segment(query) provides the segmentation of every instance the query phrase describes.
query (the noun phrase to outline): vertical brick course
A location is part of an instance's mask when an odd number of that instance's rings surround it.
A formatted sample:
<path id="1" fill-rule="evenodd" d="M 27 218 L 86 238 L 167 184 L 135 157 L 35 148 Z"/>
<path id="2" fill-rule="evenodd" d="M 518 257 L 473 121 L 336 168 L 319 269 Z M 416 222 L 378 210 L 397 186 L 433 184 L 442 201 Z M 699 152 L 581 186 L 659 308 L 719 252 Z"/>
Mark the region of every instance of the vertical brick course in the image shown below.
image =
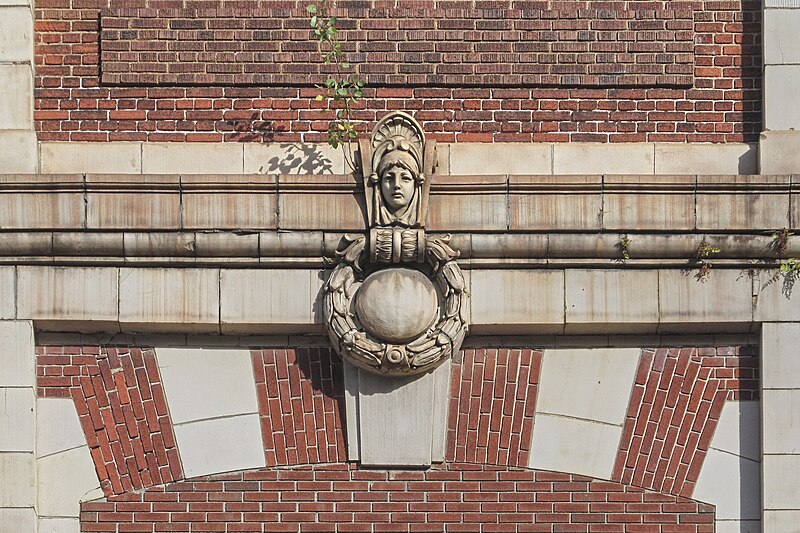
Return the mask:
<path id="1" fill-rule="evenodd" d="M 463 349 L 463 359 L 454 363 L 450 399 L 446 456 L 448 461 L 510 466 L 527 466 L 533 426 L 537 388 L 543 352 L 529 349 L 494 349 Z"/>
<path id="2" fill-rule="evenodd" d="M 48 347 L 37 347 L 37 392 L 39 397 L 71 397 L 75 405 L 103 491 L 107 495 L 124 493 L 181 479 L 183 474 L 153 349 L 90 347 Z"/>
<path id="3" fill-rule="evenodd" d="M 749 346 L 725 348 L 660 348 L 656 350 L 644 350 L 630 402 L 620 447 L 612 478 L 623 483 L 687 497 L 691 496 L 707 451 L 726 400 L 758 400 L 758 375 L 757 348 Z"/>

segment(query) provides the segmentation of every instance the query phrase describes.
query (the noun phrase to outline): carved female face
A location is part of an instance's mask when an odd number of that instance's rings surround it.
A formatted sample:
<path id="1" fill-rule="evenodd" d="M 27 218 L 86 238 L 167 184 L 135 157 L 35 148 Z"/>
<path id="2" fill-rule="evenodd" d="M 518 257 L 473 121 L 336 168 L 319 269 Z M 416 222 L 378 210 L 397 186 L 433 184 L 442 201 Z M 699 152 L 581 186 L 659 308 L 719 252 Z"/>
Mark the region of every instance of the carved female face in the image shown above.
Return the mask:
<path id="1" fill-rule="evenodd" d="M 387 168 L 380 176 L 382 196 L 386 205 L 391 211 L 395 212 L 409 205 L 413 198 L 415 191 L 415 180 L 413 174 L 408 170 L 398 165 Z"/>

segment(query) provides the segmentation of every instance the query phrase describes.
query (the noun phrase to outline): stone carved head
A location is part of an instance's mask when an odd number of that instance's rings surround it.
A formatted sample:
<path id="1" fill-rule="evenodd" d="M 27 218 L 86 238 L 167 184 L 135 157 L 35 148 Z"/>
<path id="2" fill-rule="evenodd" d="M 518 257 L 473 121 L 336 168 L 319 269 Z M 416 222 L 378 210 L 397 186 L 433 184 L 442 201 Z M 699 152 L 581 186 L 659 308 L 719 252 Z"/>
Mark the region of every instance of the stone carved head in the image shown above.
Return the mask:
<path id="1" fill-rule="evenodd" d="M 379 122 L 373 131 L 370 142 L 372 154 L 370 160 L 372 172 L 369 174 L 371 225 L 388 226 L 417 227 L 421 221 L 421 203 L 424 192 L 425 177 L 423 171 L 423 158 L 425 147 L 425 140 L 421 128 L 411 116 L 401 112 L 397 112 L 388 115 Z"/>

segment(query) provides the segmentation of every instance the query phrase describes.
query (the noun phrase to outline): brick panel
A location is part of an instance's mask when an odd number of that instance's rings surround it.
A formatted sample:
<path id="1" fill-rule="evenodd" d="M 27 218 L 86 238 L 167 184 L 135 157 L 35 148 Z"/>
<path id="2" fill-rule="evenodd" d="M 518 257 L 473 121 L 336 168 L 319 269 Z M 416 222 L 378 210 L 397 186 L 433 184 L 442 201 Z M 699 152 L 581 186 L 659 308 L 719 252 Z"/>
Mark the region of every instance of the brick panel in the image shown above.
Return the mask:
<path id="1" fill-rule="evenodd" d="M 532 3 L 508 9 L 423 9 L 398 6 L 387 9 L 337 9 L 335 14 L 349 27 L 339 34 L 355 73 L 374 85 L 411 86 L 613 86 L 692 86 L 694 69 L 694 29 L 692 2 L 615 1 L 598 9 L 589 1 L 562 1 L 555 10 Z M 116 9 L 104 11 L 101 18 L 101 77 L 103 84 L 150 85 L 311 85 L 323 83 L 331 69 L 320 63 L 318 49 L 309 38 L 307 11 L 265 7 L 258 9 Z"/>
<path id="2" fill-rule="evenodd" d="M 189 482 L 179 482 L 102 501 L 81 503 L 81 531 L 124 532 L 190 531 L 305 532 L 630 532 L 710 533 L 714 531 L 714 507 L 683 498 L 574 475 L 451 463 L 425 471 L 401 471 L 359 470 L 346 464 L 276 470 L 269 469 L 208 477 Z"/>
<path id="3" fill-rule="evenodd" d="M 119 494 L 181 479 L 183 475 L 154 351 L 150 349 L 91 347 L 49 347 L 37 347 L 37 392 L 39 397 L 71 397 L 75 404 L 103 491 L 106 495 Z"/>
<path id="4" fill-rule="evenodd" d="M 590 2 L 571 19 L 542 19 L 543 8 L 559 12 L 577 2 L 476 1 L 386 2 L 337 2 L 346 15 L 339 24 L 353 39 L 344 44 L 351 62 L 373 79 L 355 113 L 364 133 L 388 110 L 401 109 L 413 113 L 433 139 L 443 142 L 755 142 L 761 130 L 761 3 L 754 0 L 667 2 L 628 1 L 603 2 L 603 9 L 614 10 L 613 20 Z M 37 0 L 35 8 L 35 125 L 40 141 L 81 141 L 326 142 L 330 114 L 322 111 L 325 103 L 315 101 L 317 89 L 305 86 L 313 80 L 309 62 L 286 63 L 316 53 L 305 18 L 298 16 L 309 2 L 254 0 L 245 6 L 238 0 L 222 0 L 212 3 L 196 0 Z M 291 68 L 282 84 L 272 87 L 233 83 L 212 87 L 204 77 L 200 86 L 106 86 L 100 82 L 116 74 L 100 65 L 100 11 L 120 13 L 124 10 L 217 10 L 220 14 L 245 9 L 253 13 L 243 24 L 272 23 L 280 17 L 281 28 L 252 28 L 253 40 L 222 40 L 213 35 L 251 30 L 208 29 L 212 49 L 244 44 L 272 49 L 240 53 L 217 49 L 195 62 L 178 62 L 181 68 L 195 69 L 219 56 L 232 65 L 242 64 L 242 75 L 275 75 L 243 69 Z M 694 77 L 692 87 L 630 87 L 622 74 L 612 87 L 579 86 L 604 72 L 574 73 L 574 68 L 601 69 L 615 67 L 605 51 L 579 52 L 559 51 L 554 62 L 547 62 L 547 48 L 557 45 L 607 47 L 622 42 L 643 48 L 627 66 L 654 75 L 649 69 L 684 68 L 688 53 L 694 57 L 692 72 L 669 75 Z M 118 66 L 131 61 L 131 69 L 168 68 L 157 56 L 172 52 L 146 49 L 162 41 L 136 41 L 137 50 L 114 51 L 105 40 L 103 53 L 120 52 Z M 593 30 L 591 25 L 642 25 L 641 41 L 599 40 L 617 29 Z M 424 83 L 394 86 L 387 80 L 386 65 L 398 68 L 396 76 L 426 76 Z M 419 18 L 368 18 L 369 14 L 388 13 L 400 7 L 427 15 Z M 427 75 L 482 79 L 481 85 L 449 86 L 446 77 L 432 84 Z M 534 83 L 538 69 L 564 69 L 556 79 Z M 550 41 L 544 30 L 523 28 L 537 24 L 558 25 L 558 40 Z M 290 39 L 256 37 L 255 32 L 288 32 Z M 438 42 L 419 36 L 430 32 L 452 36 Z M 175 28 L 181 35 L 200 36 L 198 29 Z M 683 51 L 688 33 L 695 34 L 692 51 Z M 642 29 L 652 21 L 672 28 L 661 30 Z M 631 10 L 648 14 L 642 20 L 625 18 Z M 681 28 L 688 14 L 692 13 L 692 28 Z M 433 65 L 453 72 L 426 73 Z M 214 19 L 238 22 L 243 19 L 228 15 Z M 664 55 L 646 50 L 665 45 Z M 256 16 L 270 8 L 273 19 Z M 674 19 L 660 19 L 668 12 L 676 13 Z M 159 18 L 139 19 L 161 24 Z M 666 62 L 674 52 L 675 64 Z M 460 19 L 469 27 L 457 27 Z"/>
<path id="5" fill-rule="evenodd" d="M 453 365 L 452 383 L 449 410 L 447 447 L 446 456 L 448 461 L 509 466 L 527 466 L 533 426 L 537 388 L 541 366 L 542 352 L 528 349 L 467 349 L 462 351 L 463 357 Z"/>
<path id="6" fill-rule="evenodd" d="M 343 430 L 343 385 L 342 362 L 329 348 L 303 348 L 299 349 L 272 349 L 256 350 L 252 351 L 259 406 L 260 416 L 267 466 L 275 466 L 339 462 L 347 459 Z"/>
<path id="7" fill-rule="evenodd" d="M 612 479 L 623 483 L 687 497 L 691 496 L 725 401 L 758 399 L 758 363 L 756 346 L 724 348 L 660 348 L 656 350 L 644 350 L 631 399 Z"/>

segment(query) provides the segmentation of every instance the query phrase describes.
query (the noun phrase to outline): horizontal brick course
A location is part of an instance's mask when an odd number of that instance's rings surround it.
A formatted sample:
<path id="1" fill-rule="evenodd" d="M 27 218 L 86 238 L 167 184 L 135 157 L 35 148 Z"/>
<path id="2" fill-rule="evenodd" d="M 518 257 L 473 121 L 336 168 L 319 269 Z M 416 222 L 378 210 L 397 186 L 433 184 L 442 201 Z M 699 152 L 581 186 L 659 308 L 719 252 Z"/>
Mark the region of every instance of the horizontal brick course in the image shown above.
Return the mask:
<path id="1" fill-rule="evenodd" d="M 81 509 L 82 531 L 252 531 L 321 532 L 376 531 L 546 532 L 568 531 L 587 532 L 662 532 L 713 533 L 714 507 L 679 497 L 659 494 L 611 482 L 594 480 L 574 475 L 485 466 L 449 463 L 424 471 L 366 471 L 344 464 L 259 470 L 197 479 L 189 482 L 174 483 L 102 501 L 82 503 Z M 616 495 L 626 495 L 626 501 L 607 507 Z M 171 501 L 169 510 L 159 511 L 161 500 Z M 363 485 L 347 486 L 341 483 L 354 483 L 363 478 L 370 480 Z M 275 483 L 281 483 L 281 493 L 273 492 Z M 586 501 L 586 494 L 594 495 L 593 501 Z"/>
<path id="2" fill-rule="evenodd" d="M 559 9 L 411 9 L 400 6 L 387 9 L 335 9 L 335 14 L 342 18 L 340 38 L 354 72 L 372 85 L 435 86 L 692 86 L 694 70 L 694 31 L 692 2 L 671 2 L 616 2 L 599 10 L 586 2 L 559 2 Z M 334 68 L 320 64 L 318 47 L 305 27 L 308 14 L 304 11 L 264 7 L 251 9 L 105 9 L 101 16 L 101 79 L 104 84 L 145 85 L 241 85 L 310 86 L 321 83 Z"/>

